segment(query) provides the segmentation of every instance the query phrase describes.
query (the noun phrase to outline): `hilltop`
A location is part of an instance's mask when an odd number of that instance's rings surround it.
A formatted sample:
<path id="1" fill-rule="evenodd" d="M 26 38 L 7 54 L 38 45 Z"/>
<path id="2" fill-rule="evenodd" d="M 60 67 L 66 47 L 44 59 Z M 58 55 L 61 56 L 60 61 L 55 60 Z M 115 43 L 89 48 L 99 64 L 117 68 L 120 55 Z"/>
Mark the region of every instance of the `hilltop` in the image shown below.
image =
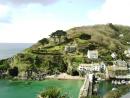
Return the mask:
<path id="1" fill-rule="evenodd" d="M 44 38 L 40 40 L 35 44 L 31 47 L 24 50 L 24 52 L 20 53 L 19 53 L 13 57 L 10 58 L 5 60 L 1 60 L 0 63 L 0 68 L 6 69 L 10 68 L 17 67 L 20 72 L 26 71 L 26 70 L 30 69 L 36 71 L 38 70 L 43 71 L 49 74 L 53 74 L 59 72 L 66 72 L 72 75 L 77 74 L 76 69 L 77 71 L 77 66 L 81 63 L 89 63 L 93 61 L 95 62 L 102 61 L 110 61 L 112 60 L 111 53 L 113 53 L 113 52 L 118 54 L 117 58 L 119 59 L 123 59 L 123 60 L 127 59 L 124 55 L 124 50 L 125 50 L 129 47 L 130 39 L 130 27 L 128 26 L 119 25 L 115 25 L 111 23 L 104 25 L 85 26 L 72 28 L 66 31 L 60 30 L 58 30 L 52 33 L 49 38 Z M 89 50 L 97 50 L 99 55 L 99 59 L 95 60 L 91 60 L 87 58 L 87 51 Z"/>

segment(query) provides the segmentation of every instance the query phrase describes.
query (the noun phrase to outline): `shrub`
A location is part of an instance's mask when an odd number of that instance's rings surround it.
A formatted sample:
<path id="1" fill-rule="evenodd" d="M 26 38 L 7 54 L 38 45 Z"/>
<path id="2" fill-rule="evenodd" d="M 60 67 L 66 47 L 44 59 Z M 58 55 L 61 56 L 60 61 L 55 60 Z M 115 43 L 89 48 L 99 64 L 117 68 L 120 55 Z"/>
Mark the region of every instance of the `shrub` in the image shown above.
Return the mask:
<path id="1" fill-rule="evenodd" d="M 87 34 L 81 34 L 79 37 L 80 39 L 87 40 L 91 39 L 91 35 Z"/>
<path id="2" fill-rule="evenodd" d="M 42 45 L 50 43 L 48 42 L 50 41 L 46 38 L 44 38 L 38 41 L 38 42 L 42 44 Z"/>
<path id="3" fill-rule="evenodd" d="M 117 88 L 117 90 L 111 91 L 107 93 L 107 94 L 102 97 L 104 98 L 120 98 L 120 97 L 128 92 L 129 92 L 130 88 L 130 84 L 126 85 L 123 85 Z"/>
<path id="4" fill-rule="evenodd" d="M 62 96 L 62 94 L 61 90 L 57 88 L 51 87 L 52 88 L 48 88 L 40 93 L 40 96 L 43 98 L 69 98 L 68 95 L 64 94 Z"/>

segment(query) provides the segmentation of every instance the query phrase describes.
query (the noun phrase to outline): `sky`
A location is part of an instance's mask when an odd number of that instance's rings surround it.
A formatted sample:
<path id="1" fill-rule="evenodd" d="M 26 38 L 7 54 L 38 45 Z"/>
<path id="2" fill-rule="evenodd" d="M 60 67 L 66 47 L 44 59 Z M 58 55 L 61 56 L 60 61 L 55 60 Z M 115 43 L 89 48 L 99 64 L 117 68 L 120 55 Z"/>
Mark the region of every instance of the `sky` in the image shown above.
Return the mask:
<path id="1" fill-rule="evenodd" d="M 47 37 L 53 32 L 57 30 L 67 30 L 74 27 L 80 26 L 84 26 L 98 24 L 104 24 L 111 23 L 116 24 L 129 25 L 130 27 L 130 15 L 129 11 L 130 7 L 130 0 L 0 0 L 0 43 L 4 42 L 5 43 L 35 43 L 39 40 L 45 37 Z"/>

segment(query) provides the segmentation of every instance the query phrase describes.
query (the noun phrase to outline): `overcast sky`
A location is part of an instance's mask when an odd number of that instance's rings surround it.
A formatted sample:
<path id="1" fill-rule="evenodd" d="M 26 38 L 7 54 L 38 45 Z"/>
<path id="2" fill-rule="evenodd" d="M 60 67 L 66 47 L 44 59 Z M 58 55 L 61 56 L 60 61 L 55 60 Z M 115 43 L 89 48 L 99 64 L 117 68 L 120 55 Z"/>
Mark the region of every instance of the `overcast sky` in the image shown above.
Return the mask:
<path id="1" fill-rule="evenodd" d="M 117 24 L 130 25 L 130 10 L 129 12 L 130 6 L 130 0 L 0 0 L 0 42 L 19 43 L 34 43 L 38 41 L 40 39 L 44 37 L 48 37 L 49 34 L 54 31 L 60 29 L 66 30 L 76 26 L 90 25 L 97 24 L 103 24 L 110 23 Z"/>

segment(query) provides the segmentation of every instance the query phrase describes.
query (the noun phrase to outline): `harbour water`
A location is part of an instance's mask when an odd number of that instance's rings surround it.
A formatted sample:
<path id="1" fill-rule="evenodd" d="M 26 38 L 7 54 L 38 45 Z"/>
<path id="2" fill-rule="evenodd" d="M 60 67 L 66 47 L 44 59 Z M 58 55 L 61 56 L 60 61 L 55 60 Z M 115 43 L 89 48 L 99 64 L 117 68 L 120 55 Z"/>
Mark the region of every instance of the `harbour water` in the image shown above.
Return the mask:
<path id="1" fill-rule="evenodd" d="M 0 80 L 0 98 L 37 98 L 37 94 L 44 89 L 48 88 L 49 87 L 56 87 L 62 89 L 60 90 L 66 93 L 72 98 L 78 98 L 79 91 L 81 86 L 83 83 L 83 81 L 81 80 L 52 80 L 36 81 L 14 81 L 4 80 Z"/>
<path id="2" fill-rule="evenodd" d="M 98 94 L 102 97 L 104 95 L 109 91 L 112 90 L 113 86 L 111 83 L 111 81 L 101 81 L 99 84 Z"/>

